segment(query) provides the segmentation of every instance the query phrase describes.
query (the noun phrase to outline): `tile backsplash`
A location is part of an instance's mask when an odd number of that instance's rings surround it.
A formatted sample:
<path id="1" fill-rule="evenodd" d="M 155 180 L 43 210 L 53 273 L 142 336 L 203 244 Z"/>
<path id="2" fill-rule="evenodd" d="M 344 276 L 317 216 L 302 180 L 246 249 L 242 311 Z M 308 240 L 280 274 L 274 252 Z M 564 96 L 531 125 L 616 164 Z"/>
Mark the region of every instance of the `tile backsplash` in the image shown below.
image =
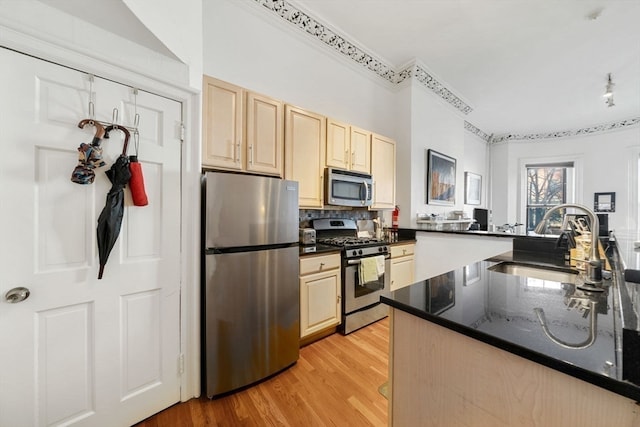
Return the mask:
<path id="1" fill-rule="evenodd" d="M 321 218 L 341 218 L 352 219 L 356 221 L 361 220 L 372 220 L 376 218 L 381 214 L 377 211 L 371 211 L 364 209 L 338 210 L 325 210 L 303 209 L 299 209 L 299 226 L 302 228 L 311 227 L 310 220 Z"/>

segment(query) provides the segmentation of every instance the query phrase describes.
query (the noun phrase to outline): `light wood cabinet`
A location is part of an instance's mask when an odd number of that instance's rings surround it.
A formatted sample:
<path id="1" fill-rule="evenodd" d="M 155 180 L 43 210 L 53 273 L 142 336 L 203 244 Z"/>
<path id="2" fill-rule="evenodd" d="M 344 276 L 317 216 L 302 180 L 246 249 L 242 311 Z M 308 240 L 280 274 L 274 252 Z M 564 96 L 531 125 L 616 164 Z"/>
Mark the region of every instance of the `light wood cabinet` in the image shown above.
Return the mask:
<path id="1" fill-rule="evenodd" d="M 205 75 L 203 81 L 203 166 L 219 169 L 240 170 L 255 173 L 283 177 L 283 148 L 284 144 L 283 131 L 283 102 L 248 91 L 240 87 Z"/>
<path id="2" fill-rule="evenodd" d="M 366 173 L 371 173 L 371 132 L 351 126 L 351 161 L 350 168 L 351 170 Z"/>
<path id="3" fill-rule="evenodd" d="M 285 105 L 285 179 L 299 181 L 299 208 L 322 208 L 324 196 L 323 187 L 324 161 L 326 142 L 326 117 L 289 105 Z"/>
<path id="4" fill-rule="evenodd" d="M 284 144 L 283 132 L 284 120 L 283 103 L 265 96 L 250 92 L 246 93 L 246 170 L 252 172 L 275 175 L 282 177 L 284 168 L 283 150 Z"/>
<path id="5" fill-rule="evenodd" d="M 244 90 L 240 87 L 204 75 L 203 82 L 203 145 L 202 162 L 204 166 L 236 170 L 241 170 L 243 165 L 243 154 L 241 148 L 243 141 L 243 106 Z"/>
<path id="6" fill-rule="evenodd" d="M 390 247 L 390 290 L 393 291 L 412 284 L 415 282 L 415 244 L 409 244 L 395 245 Z"/>
<path id="7" fill-rule="evenodd" d="M 395 198 L 396 156 L 396 149 L 395 142 L 390 139 L 376 134 L 372 134 L 371 141 L 371 172 L 374 182 L 373 191 L 374 195 L 373 202 L 371 209 L 391 209 L 395 208 Z"/>
<path id="8" fill-rule="evenodd" d="M 341 323 L 341 281 L 340 254 L 331 254 L 316 256 L 306 256 L 300 259 L 300 337 L 302 338 L 335 326 Z"/>
<path id="9" fill-rule="evenodd" d="M 332 119 L 327 119 L 327 126 L 326 166 L 361 172 L 369 174 L 371 171 L 371 132 L 354 127 Z"/>

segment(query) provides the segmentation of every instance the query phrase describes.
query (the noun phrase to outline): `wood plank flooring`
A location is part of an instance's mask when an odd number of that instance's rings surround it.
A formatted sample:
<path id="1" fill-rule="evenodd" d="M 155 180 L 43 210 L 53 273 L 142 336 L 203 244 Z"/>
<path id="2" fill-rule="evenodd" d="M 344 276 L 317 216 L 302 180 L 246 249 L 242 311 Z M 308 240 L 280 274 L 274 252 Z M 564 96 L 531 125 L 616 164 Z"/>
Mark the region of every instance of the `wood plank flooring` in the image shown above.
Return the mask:
<path id="1" fill-rule="evenodd" d="M 387 400 L 379 391 L 380 386 L 386 382 L 388 377 L 389 317 L 345 336 L 335 334 L 302 348 L 298 362 L 287 370 L 255 386 L 228 396 L 212 400 L 202 397 L 175 405 L 139 423 L 135 427 L 244 426 L 318 426 L 338 426 L 363 427 L 387 425 Z"/>

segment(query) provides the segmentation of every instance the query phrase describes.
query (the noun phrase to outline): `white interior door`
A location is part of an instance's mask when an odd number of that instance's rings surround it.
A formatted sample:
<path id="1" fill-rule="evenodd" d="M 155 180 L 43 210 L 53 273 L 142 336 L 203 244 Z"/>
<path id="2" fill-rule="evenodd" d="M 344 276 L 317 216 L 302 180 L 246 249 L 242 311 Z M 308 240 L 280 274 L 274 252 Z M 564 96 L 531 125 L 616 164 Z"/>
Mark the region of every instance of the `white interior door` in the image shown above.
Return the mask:
<path id="1" fill-rule="evenodd" d="M 95 128 L 78 129 L 77 123 L 88 115 L 89 80 L 85 74 L 0 48 L 0 230 L 0 426 L 86 425 L 107 426 L 130 425 L 180 400 L 179 336 L 180 266 L 180 167 L 181 147 L 178 129 L 181 118 L 181 103 L 141 91 L 135 99 L 132 89 L 97 77 L 94 83 L 96 119 L 111 122 L 113 107 L 120 110 L 120 123 L 132 126 L 135 107 L 140 115 L 140 158 L 150 205 L 143 207 L 133 207 L 129 190 L 125 188 L 125 209 L 121 232 L 105 268 L 103 280 L 97 280 L 96 222 L 110 185 L 105 173 L 122 150 L 122 134 L 116 131 L 102 145 L 107 165 L 97 170 L 95 183 L 83 186 L 69 181 L 77 160 L 79 143 L 91 141 Z M 15 286 L 29 288 L 30 296 L 22 302 L 10 304 L 4 295 Z M 129 154 L 133 154 L 134 142 L 130 141 Z"/>

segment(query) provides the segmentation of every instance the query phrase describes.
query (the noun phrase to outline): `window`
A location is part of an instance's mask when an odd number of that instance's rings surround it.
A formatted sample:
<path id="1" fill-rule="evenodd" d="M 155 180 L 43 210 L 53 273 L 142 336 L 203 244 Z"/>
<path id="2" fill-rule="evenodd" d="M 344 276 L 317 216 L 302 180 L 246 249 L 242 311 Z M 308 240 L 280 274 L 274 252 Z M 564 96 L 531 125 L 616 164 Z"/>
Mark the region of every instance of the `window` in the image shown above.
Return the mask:
<path id="1" fill-rule="evenodd" d="M 527 231 L 532 231 L 542 219 L 546 212 L 554 206 L 565 203 L 567 203 L 568 193 L 568 182 L 573 174 L 573 162 L 567 163 L 526 165 L 526 221 Z M 561 230 L 563 219 L 562 212 L 558 211 L 552 215 L 549 221 L 549 225 L 551 229 Z"/>

